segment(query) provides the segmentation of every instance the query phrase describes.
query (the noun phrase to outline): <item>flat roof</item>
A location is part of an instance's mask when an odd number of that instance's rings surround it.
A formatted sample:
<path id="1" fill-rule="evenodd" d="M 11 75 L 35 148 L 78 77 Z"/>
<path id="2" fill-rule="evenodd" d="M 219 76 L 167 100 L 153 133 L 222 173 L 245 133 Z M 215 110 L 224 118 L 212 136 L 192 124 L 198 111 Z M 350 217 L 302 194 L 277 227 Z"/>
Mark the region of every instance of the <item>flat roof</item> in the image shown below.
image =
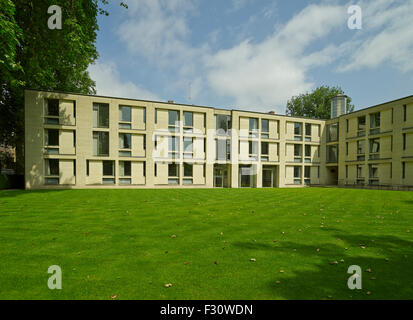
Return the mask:
<path id="1" fill-rule="evenodd" d="M 93 97 L 114 99 L 134 101 L 139 101 L 152 103 L 167 104 L 172 104 L 176 105 L 193 107 L 206 108 L 210 109 L 227 111 L 244 112 L 263 114 L 273 116 L 285 117 L 294 118 L 298 118 L 312 120 L 317 120 L 326 121 L 339 118 L 345 116 L 373 108 L 396 102 L 411 98 L 413 98 L 413 95 L 408 96 L 394 100 L 389 101 L 376 105 L 361 109 L 348 113 L 341 115 L 338 117 L 330 119 L 320 119 L 302 116 L 296 116 L 265 112 L 236 109 L 225 108 L 206 106 L 190 104 L 186 104 L 174 102 L 173 103 L 162 101 L 139 99 L 127 98 L 111 96 L 88 94 L 72 92 L 59 91 L 38 89 L 29 88 L 25 88 L 24 90 L 53 93 L 75 95 Z"/>

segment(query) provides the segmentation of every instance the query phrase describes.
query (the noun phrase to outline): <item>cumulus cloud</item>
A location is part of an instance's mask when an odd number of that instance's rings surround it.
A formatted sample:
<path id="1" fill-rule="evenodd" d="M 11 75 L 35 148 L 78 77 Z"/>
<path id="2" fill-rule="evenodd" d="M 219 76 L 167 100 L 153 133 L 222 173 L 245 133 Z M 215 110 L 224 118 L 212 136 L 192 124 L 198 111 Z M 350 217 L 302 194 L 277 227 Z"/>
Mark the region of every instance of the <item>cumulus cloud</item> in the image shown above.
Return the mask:
<path id="1" fill-rule="evenodd" d="M 316 52 L 309 56 L 305 56 L 305 50 L 312 42 L 325 36 L 335 28 L 342 26 L 345 22 L 345 12 L 341 6 L 324 6 L 310 5 L 295 16 L 285 25 L 275 32 L 267 39 L 261 43 L 255 44 L 247 40 L 230 49 L 220 51 L 206 60 L 209 68 L 208 75 L 209 82 L 214 91 L 220 94 L 233 97 L 238 106 L 249 108 L 255 106 L 261 110 L 267 110 L 282 105 L 292 96 L 312 89 L 314 85 L 306 74 L 312 66 L 328 63 L 337 49 L 332 47 Z"/>
<path id="2" fill-rule="evenodd" d="M 122 81 L 118 70 L 115 63 L 111 62 L 99 62 L 92 65 L 88 68 L 91 77 L 96 83 L 97 95 L 117 96 L 127 98 L 143 99 L 152 100 L 160 100 L 157 95 L 153 93 L 138 86 L 130 81 Z"/>
<path id="3" fill-rule="evenodd" d="M 363 29 L 358 37 L 354 40 L 360 43 L 360 47 L 354 46 L 353 52 L 346 61 L 340 67 L 339 71 L 346 71 L 359 70 L 363 68 L 375 68 L 381 65 L 386 64 L 393 65 L 403 72 L 413 71 L 413 30 L 412 26 L 413 4 L 413 0 L 377 0 L 375 1 L 363 1 L 360 5 L 363 11 Z"/>

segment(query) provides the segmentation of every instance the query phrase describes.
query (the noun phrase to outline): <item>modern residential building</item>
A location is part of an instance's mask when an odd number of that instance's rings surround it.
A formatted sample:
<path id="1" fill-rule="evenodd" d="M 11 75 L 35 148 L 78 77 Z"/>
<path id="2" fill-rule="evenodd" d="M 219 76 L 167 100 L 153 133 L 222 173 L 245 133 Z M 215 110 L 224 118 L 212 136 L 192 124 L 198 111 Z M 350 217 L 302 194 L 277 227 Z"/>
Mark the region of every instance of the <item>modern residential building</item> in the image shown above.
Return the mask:
<path id="1" fill-rule="evenodd" d="M 404 186 L 413 185 L 413 96 L 404 98 L 347 114 L 345 110 L 346 96 L 340 96 L 332 101 L 332 119 L 320 120 L 265 113 L 253 112 L 162 102 L 33 90 L 25 90 L 25 184 L 27 189 L 52 188 L 126 188 L 195 187 L 205 188 L 248 187 L 300 187 L 308 185 L 373 185 Z"/>

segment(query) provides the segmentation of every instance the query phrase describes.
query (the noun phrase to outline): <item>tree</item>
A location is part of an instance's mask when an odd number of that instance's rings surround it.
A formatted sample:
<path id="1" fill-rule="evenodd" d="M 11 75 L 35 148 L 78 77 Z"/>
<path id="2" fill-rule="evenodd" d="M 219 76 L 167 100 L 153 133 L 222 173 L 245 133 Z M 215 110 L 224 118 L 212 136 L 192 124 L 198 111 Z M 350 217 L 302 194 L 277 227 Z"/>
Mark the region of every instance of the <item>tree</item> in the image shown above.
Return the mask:
<path id="1" fill-rule="evenodd" d="M 301 94 L 297 96 L 293 96 L 287 103 L 286 110 L 286 114 L 292 116 L 303 116 L 311 118 L 320 119 L 329 119 L 331 114 L 331 99 L 336 96 L 340 94 L 344 94 L 344 92 L 340 87 L 336 87 L 320 86 L 310 93 Z M 346 111 L 350 112 L 354 111 L 354 105 L 351 104 L 352 99 L 348 96 L 347 101 Z"/>
<path id="2" fill-rule="evenodd" d="M 16 147 L 17 165 L 17 171 L 22 174 L 24 161 L 24 87 L 46 90 L 56 90 L 90 94 L 95 93 L 95 83 L 90 77 L 87 70 L 88 66 L 98 58 L 98 54 L 95 44 L 98 30 L 97 15 L 102 14 L 109 15 L 101 6 L 107 4 L 108 0 L 0 0 L 0 35 L 2 43 L 0 50 L 0 112 L 1 116 L 0 129 L 0 143 Z M 62 10 L 62 29 L 49 29 L 47 23 L 50 16 L 47 12 L 50 5 L 59 5 Z M 127 7 L 122 1 L 120 5 Z"/>

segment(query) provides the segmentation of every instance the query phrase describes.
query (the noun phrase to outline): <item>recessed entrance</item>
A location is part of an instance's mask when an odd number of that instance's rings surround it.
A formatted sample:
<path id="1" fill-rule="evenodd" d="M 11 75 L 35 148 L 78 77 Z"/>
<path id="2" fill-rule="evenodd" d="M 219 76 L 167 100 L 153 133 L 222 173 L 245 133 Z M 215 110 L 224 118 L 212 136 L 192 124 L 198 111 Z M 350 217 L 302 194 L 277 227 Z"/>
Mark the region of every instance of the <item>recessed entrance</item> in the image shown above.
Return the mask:
<path id="1" fill-rule="evenodd" d="M 276 187 L 276 167 L 274 166 L 263 166 L 262 173 L 262 187 L 267 188 L 272 188 Z"/>
<path id="2" fill-rule="evenodd" d="M 229 186 L 229 169 L 227 165 L 214 165 L 214 187 L 219 188 L 228 188 Z"/>

